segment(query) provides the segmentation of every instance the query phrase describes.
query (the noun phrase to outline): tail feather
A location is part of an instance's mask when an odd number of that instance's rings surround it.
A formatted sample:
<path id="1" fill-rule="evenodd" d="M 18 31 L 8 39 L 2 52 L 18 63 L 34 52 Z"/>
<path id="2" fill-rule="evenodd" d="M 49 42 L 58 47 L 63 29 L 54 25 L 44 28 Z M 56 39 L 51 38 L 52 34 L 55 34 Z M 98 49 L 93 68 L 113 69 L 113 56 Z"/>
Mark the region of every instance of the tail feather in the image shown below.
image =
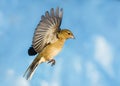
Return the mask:
<path id="1" fill-rule="evenodd" d="M 23 77 L 27 78 L 26 79 L 26 80 L 30 80 L 32 77 L 39 64 L 41 63 L 41 59 L 39 59 L 36 57 L 32 63 L 28 68 L 24 74 Z"/>

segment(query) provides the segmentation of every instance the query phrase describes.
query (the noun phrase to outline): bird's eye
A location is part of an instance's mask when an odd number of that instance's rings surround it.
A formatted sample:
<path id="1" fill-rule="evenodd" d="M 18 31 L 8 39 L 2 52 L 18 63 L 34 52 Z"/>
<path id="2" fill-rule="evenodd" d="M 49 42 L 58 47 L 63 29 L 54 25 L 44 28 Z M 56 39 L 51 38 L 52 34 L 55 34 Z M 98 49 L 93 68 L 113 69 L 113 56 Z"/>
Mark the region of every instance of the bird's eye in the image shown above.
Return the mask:
<path id="1" fill-rule="evenodd" d="M 68 33 L 69 36 L 71 33 Z"/>

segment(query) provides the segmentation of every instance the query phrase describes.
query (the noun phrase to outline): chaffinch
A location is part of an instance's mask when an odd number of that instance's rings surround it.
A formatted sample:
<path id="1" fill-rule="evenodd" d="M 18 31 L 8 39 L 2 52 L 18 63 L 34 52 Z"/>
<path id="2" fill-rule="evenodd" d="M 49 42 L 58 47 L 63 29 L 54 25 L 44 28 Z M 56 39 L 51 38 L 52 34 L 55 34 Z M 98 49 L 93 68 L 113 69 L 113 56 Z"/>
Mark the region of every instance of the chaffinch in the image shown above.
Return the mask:
<path id="1" fill-rule="evenodd" d="M 52 63 L 51 64 L 52 66 L 55 65 L 55 60 L 52 58 L 54 57 L 60 52 L 66 40 L 66 39 L 73 38 L 74 38 L 74 36 L 72 32 L 70 30 L 66 29 L 61 29 L 60 27 L 62 20 L 63 13 L 63 9 L 61 9 L 57 8 L 55 12 L 53 8 L 51 8 L 50 12 L 46 11 L 45 15 L 43 15 L 41 16 L 41 20 L 38 25 L 36 29 L 35 30 L 32 43 L 32 46 L 29 48 L 28 53 L 30 56 L 38 54 L 36 58 L 33 61 L 26 71 L 24 75 L 24 78 L 25 76 L 27 80 L 31 79 L 33 74 L 34 74 L 35 70 L 37 69 L 38 65 L 44 62 Z"/>

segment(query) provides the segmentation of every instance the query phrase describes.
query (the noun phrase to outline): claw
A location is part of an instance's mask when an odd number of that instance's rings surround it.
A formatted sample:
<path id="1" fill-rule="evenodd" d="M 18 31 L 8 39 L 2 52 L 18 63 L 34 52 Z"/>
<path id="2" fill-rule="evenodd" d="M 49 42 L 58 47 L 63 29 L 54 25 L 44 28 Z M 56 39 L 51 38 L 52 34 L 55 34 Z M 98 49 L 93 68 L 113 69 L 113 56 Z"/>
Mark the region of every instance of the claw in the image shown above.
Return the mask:
<path id="1" fill-rule="evenodd" d="M 54 66 L 56 62 L 54 61 L 56 60 L 52 59 L 49 61 L 47 62 L 52 64 L 50 65 L 53 66 Z"/>

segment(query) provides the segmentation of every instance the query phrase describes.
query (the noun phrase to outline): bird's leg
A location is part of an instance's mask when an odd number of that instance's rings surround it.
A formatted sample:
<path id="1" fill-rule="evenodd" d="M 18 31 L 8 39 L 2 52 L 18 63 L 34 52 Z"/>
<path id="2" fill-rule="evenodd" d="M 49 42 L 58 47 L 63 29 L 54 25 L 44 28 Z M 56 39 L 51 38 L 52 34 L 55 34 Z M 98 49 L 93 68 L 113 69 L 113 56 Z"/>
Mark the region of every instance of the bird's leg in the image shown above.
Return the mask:
<path id="1" fill-rule="evenodd" d="M 54 59 L 52 59 L 47 62 L 52 64 L 50 65 L 53 66 L 54 66 L 56 62 Z"/>

